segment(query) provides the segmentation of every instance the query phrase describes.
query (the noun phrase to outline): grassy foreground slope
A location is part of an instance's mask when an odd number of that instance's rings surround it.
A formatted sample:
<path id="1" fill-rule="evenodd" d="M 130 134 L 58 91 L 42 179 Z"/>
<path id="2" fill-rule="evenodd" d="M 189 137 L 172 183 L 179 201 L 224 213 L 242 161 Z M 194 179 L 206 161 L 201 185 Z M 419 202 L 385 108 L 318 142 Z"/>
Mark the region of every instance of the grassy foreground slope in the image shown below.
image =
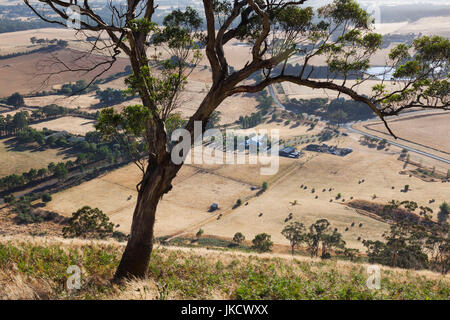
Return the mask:
<path id="1" fill-rule="evenodd" d="M 450 295 L 450 278 L 426 271 L 413 271 L 385 268 L 381 268 L 381 290 L 371 290 L 367 288 L 366 283 L 368 277 L 366 265 L 340 261 L 327 261 L 313 260 L 303 257 L 293 258 L 271 255 L 253 255 L 228 251 L 224 252 L 202 249 L 191 250 L 180 248 L 158 248 L 154 250 L 150 266 L 150 276 L 148 280 L 137 280 L 119 284 L 111 284 L 110 280 L 118 264 L 124 245 L 112 242 L 52 239 L 51 238 L 0 238 L 0 299 L 448 299 Z M 71 265 L 82 265 L 82 289 L 70 291 L 66 290 L 67 268 Z"/>

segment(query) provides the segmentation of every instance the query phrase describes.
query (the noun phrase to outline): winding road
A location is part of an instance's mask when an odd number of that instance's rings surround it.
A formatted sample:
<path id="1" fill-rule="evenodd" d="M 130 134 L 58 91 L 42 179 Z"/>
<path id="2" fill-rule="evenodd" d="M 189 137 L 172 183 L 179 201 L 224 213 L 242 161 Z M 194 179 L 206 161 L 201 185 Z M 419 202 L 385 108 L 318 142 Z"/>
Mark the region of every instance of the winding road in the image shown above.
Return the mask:
<path id="1" fill-rule="evenodd" d="M 272 85 L 269 85 L 268 88 L 269 93 L 274 101 L 277 105 L 279 107 L 285 110 L 287 110 L 285 106 L 280 102 L 275 93 Z"/>

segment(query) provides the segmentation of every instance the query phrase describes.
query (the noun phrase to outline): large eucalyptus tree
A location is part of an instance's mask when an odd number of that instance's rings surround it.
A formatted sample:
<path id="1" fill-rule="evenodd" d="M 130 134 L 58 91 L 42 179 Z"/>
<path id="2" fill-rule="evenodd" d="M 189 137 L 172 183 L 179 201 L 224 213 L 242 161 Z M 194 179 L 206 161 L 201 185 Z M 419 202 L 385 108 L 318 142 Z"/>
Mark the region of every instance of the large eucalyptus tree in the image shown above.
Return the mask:
<path id="1" fill-rule="evenodd" d="M 73 5 L 77 5 L 81 15 L 80 31 L 97 32 L 98 37 L 87 54 L 109 54 L 108 60 L 92 65 L 91 70 L 102 73 L 112 65 L 121 54 L 129 57 L 133 73 L 127 80 L 130 93 L 138 93 L 143 105 L 126 107 L 120 114 L 108 108 L 101 112 L 97 127 L 105 137 L 119 137 L 130 145 L 130 153 L 137 141 L 146 142 L 135 161 L 144 173 L 138 187 L 138 196 L 128 243 L 115 276 L 119 279 L 132 276 L 141 277 L 146 275 L 151 254 L 156 210 L 161 197 L 172 189 L 171 183 L 182 165 L 173 163 L 167 131 L 169 126 L 175 126 L 179 120 L 173 116 L 187 78 L 205 53 L 211 73 L 211 84 L 203 100 L 185 125 L 194 142 L 194 122 L 201 121 L 204 129 L 215 109 L 226 99 L 234 94 L 258 92 L 275 83 L 288 82 L 311 88 L 332 90 L 368 105 L 381 119 L 411 108 L 449 109 L 449 89 L 448 74 L 450 40 L 439 37 L 422 37 L 410 45 L 401 44 L 394 48 L 386 58 L 388 69 L 394 69 L 395 89 L 389 89 L 386 78 L 374 87 L 371 96 L 359 94 L 356 85 L 347 79 L 357 79 L 357 84 L 374 78 L 367 73 L 371 57 L 381 48 L 382 36 L 373 32 L 372 19 L 354 0 L 336 0 L 315 11 L 306 1 L 266 0 L 203 0 L 202 9 L 198 12 L 194 9 L 176 10 L 165 17 L 161 26 L 154 22 L 158 1 L 142 0 L 110 1 L 104 8 L 98 9 L 88 0 L 23 0 L 43 21 L 65 25 L 65 21 L 72 18 Z M 237 39 L 251 44 L 248 62 L 240 69 L 231 68 L 223 46 Z M 328 66 L 326 76 L 313 78 L 314 72 L 313 62 L 319 56 Z M 264 75 L 255 82 L 244 81 L 256 73 Z M 297 68 L 294 73 L 288 66 L 291 59 L 295 59 Z M 67 66 L 67 71 L 78 71 Z"/>

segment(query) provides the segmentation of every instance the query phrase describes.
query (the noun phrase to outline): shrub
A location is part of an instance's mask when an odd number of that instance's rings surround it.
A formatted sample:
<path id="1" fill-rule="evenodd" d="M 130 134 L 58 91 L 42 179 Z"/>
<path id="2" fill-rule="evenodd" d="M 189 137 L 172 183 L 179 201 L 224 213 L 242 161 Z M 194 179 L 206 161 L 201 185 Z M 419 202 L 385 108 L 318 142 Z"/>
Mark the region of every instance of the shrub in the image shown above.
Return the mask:
<path id="1" fill-rule="evenodd" d="M 266 191 L 268 187 L 268 183 L 264 181 L 262 184 L 261 191 L 264 192 Z"/>
<path id="2" fill-rule="evenodd" d="M 8 195 L 4 197 L 4 202 L 8 204 L 11 204 L 15 202 L 15 196 L 12 194 Z"/>
<path id="3" fill-rule="evenodd" d="M 93 209 L 88 206 L 85 206 L 74 213 L 69 220 L 69 225 L 63 228 L 63 236 L 67 238 L 79 237 L 84 238 L 92 237 L 93 238 L 99 238 L 103 239 L 113 234 L 114 225 L 110 222 L 108 217 L 100 210 L 97 208 Z"/>
<path id="4" fill-rule="evenodd" d="M 446 222 L 450 214 L 450 206 L 447 202 L 443 202 L 439 208 L 440 208 L 440 211 L 438 213 L 438 220 L 440 224 L 442 224 Z"/>
<path id="5" fill-rule="evenodd" d="M 45 192 L 42 196 L 42 200 L 44 203 L 48 203 L 48 202 L 52 201 L 52 196 L 50 194 L 46 193 Z"/>
<path id="6" fill-rule="evenodd" d="M 115 231 L 112 233 L 112 237 L 118 241 L 121 242 L 126 241 L 128 239 L 127 235 L 119 231 Z"/>
<path id="7" fill-rule="evenodd" d="M 15 204 L 16 208 L 14 210 L 16 213 L 15 221 L 19 224 L 25 224 L 40 223 L 46 221 L 50 221 L 54 220 L 58 222 L 62 221 L 55 218 L 61 217 L 56 213 L 38 209 L 34 209 L 30 208 L 29 204 L 24 201 L 20 201 Z"/>
<path id="8" fill-rule="evenodd" d="M 237 232 L 234 236 L 232 241 L 237 244 L 241 244 L 245 239 L 245 237 L 241 232 Z"/>
<path id="9" fill-rule="evenodd" d="M 9 97 L 7 98 L 6 103 L 17 108 L 25 106 L 24 98 L 23 97 L 20 93 L 16 92 Z"/>
<path id="10" fill-rule="evenodd" d="M 203 235 L 204 231 L 204 230 L 200 228 L 196 234 L 196 238 L 198 239 Z"/>
<path id="11" fill-rule="evenodd" d="M 38 215 L 36 215 L 28 211 L 24 212 L 18 212 L 18 214 L 16 216 L 16 222 L 19 224 L 29 224 L 41 222 L 44 220 Z"/>
<path id="12" fill-rule="evenodd" d="M 271 240 L 271 236 L 265 233 L 261 233 L 261 234 L 256 235 L 254 239 L 252 240 L 253 246 L 253 248 L 260 252 L 270 252 L 273 245 L 273 243 Z"/>

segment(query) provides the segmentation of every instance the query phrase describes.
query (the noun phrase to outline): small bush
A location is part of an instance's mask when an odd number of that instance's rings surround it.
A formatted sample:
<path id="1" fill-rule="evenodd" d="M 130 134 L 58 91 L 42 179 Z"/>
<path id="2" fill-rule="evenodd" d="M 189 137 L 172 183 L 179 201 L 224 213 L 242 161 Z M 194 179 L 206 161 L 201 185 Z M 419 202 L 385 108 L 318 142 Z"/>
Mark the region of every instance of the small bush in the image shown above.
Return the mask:
<path id="1" fill-rule="evenodd" d="M 120 242 L 128 241 L 126 240 L 128 239 L 127 235 L 119 231 L 114 231 L 112 235 L 113 238 Z"/>
<path id="2" fill-rule="evenodd" d="M 237 232 L 234 236 L 233 238 L 233 242 L 237 244 L 241 244 L 245 239 L 245 237 L 241 232 Z"/>
<path id="3" fill-rule="evenodd" d="M 196 234 L 196 238 L 198 239 L 203 235 L 204 231 L 204 230 L 200 228 Z"/>
<path id="4" fill-rule="evenodd" d="M 238 199 L 233 207 L 233 209 L 235 209 L 242 205 L 242 200 L 240 199 Z"/>
<path id="5" fill-rule="evenodd" d="M 268 187 L 268 183 L 264 181 L 262 184 L 261 191 L 264 192 L 266 191 Z"/>
<path id="6" fill-rule="evenodd" d="M 4 197 L 4 202 L 8 204 L 11 204 L 15 202 L 15 200 L 16 200 L 14 195 L 12 194 L 8 195 Z"/>

